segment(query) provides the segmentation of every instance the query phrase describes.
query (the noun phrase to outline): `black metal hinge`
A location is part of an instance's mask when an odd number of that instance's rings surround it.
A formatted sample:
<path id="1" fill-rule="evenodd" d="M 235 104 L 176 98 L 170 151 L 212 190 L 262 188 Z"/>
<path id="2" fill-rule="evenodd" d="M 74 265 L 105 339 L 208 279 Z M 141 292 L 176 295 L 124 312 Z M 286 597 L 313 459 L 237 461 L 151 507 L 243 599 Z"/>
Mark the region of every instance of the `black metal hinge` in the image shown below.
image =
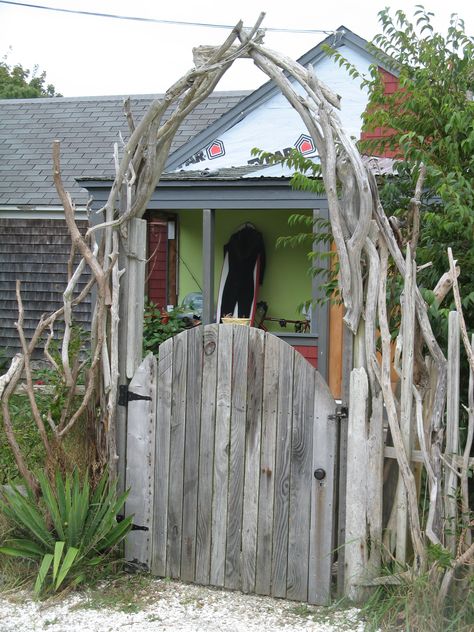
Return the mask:
<path id="1" fill-rule="evenodd" d="M 129 390 L 128 385 L 119 385 L 119 392 L 118 405 L 123 406 L 127 406 L 128 402 L 132 401 L 141 400 L 151 401 L 151 397 L 138 394 L 133 392 Z"/>
<path id="2" fill-rule="evenodd" d="M 336 410 L 335 414 L 327 416 L 331 420 L 342 421 L 343 419 L 347 419 L 348 415 L 348 407 L 344 405 L 336 405 Z"/>
<path id="3" fill-rule="evenodd" d="M 131 527 L 131 531 L 149 531 L 149 527 L 137 525 L 133 523 L 132 523 Z M 125 516 L 120 514 L 116 516 L 116 519 L 118 523 L 122 522 L 125 518 Z"/>

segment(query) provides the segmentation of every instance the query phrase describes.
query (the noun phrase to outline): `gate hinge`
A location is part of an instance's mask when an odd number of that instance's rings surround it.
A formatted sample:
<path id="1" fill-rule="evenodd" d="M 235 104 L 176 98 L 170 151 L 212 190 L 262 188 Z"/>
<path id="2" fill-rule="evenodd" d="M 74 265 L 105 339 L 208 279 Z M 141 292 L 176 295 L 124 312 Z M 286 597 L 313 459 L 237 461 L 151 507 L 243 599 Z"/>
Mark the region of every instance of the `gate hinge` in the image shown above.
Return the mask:
<path id="1" fill-rule="evenodd" d="M 151 401 L 151 397 L 138 394 L 133 392 L 129 390 L 128 385 L 119 385 L 119 389 L 118 406 L 127 406 L 128 402 L 133 401 L 140 400 L 144 400 Z"/>
<path id="2" fill-rule="evenodd" d="M 137 525 L 133 523 L 132 522 L 130 531 L 149 531 L 149 527 Z M 120 514 L 116 516 L 116 519 L 118 523 L 122 522 L 125 518 L 125 516 L 121 514 Z"/>
<path id="3" fill-rule="evenodd" d="M 329 414 L 328 419 L 332 420 L 341 421 L 344 419 L 347 419 L 348 415 L 348 407 L 344 405 L 336 405 L 336 410 L 335 414 L 330 415 Z"/>

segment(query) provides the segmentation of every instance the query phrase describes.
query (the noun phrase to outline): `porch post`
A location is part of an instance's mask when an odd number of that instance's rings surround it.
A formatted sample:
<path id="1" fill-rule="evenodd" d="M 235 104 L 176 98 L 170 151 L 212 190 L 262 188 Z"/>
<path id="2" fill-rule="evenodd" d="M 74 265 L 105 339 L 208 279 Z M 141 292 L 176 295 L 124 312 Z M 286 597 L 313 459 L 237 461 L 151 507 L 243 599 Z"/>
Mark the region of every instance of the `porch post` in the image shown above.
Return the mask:
<path id="1" fill-rule="evenodd" d="M 324 379 L 328 380 L 328 348 L 329 326 L 329 302 L 317 303 L 325 294 L 320 287 L 322 283 L 326 282 L 325 273 L 321 273 L 313 275 L 312 282 L 312 313 L 310 329 L 311 333 L 318 334 L 318 370 Z M 313 264 L 314 267 L 327 268 L 328 264 L 328 259 L 319 257 L 314 259 Z M 327 211 L 320 209 L 313 209 L 313 222 L 319 218 L 323 217 L 327 218 Z M 313 250 L 322 247 L 315 242 L 313 244 Z M 313 233 L 316 233 L 318 229 L 313 224 Z"/>
<path id="2" fill-rule="evenodd" d="M 215 242 L 214 238 L 215 222 L 215 209 L 203 209 L 203 235 L 202 242 L 203 252 L 202 256 L 203 264 L 203 307 L 202 322 L 204 325 L 214 322 L 214 274 Z"/>

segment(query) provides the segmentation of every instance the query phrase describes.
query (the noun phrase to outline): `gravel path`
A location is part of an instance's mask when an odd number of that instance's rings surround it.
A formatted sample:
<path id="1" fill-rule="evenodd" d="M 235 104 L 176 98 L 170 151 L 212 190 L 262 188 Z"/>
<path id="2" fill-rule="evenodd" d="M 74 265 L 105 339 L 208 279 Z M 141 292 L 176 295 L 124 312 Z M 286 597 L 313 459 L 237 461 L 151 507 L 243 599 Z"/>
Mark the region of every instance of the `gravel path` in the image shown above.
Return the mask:
<path id="1" fill-rule="evenodd" d="M 278 632 L 333 632 L 340 631 L 363 632 L 364 624 L 358 620 L 357 609 L 341 610 L 313 607 L 298 603 L 180 583 L 167 580 L 149 579 L 136 579 L 132 577 L 113 583 L 103 583 L 94 589 L 71 595 L 61 600 L 35 601 L 23 593 L 0 597 L 0 632 L 110 632 L 126 628 L 127 632 Z"/>

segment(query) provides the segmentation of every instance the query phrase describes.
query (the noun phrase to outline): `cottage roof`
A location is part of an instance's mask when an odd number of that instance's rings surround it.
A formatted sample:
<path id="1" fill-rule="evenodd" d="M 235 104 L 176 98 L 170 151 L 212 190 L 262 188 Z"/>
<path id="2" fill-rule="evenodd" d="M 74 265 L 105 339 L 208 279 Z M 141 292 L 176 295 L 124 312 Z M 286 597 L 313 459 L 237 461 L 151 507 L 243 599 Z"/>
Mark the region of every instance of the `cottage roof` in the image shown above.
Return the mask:
<path id="1" fill-rule="evenodd" d="M 88 194 L 83 185 L 87 179 L 104 180 L 113 178 L 113 144 L 129 134 L 123 107 L 124 96 L 95 97 L 0 100 L 0 214 L 22 211 L 25 217 L 60 207 L 59 200 L 53 184 L 51 150 L 52 140 L 61 140 L 62 171 L 64 183 L 78 207 L 86 205 Z M 269 81 L 254 91 L 215 92 L 197 107 L 182 124 L 173 141 L 167 166 L 167 171 L 174 171 L 187 159 L 211 141 L 232 128 L 239 129 L 238 124 L 277 94 L 278 89 L 273 82 Z M 369 63 L 375 61 L 366 41 L 342 25 L 337 31 L 302 56 L 298 61 L 303 65 L 315 65 L 326 58 L 325 43 L 337 48 L 348 47 Z M 136 121 L 140 120 L 153 100 L 161 95 L 140 95 L 131 97 L 131 105 Z M 218 179 L 236 179 L 254 172 L 250 177 L 271 176 L 258 172 L 257 168 L 233 171 L 223 170 L 220 165 Z M 176 170 L 171 178 L 194 180 L 203 177 L 203 167 L 195 173 L 180 174 Z M 239 167 L 246 163 L 232 164 L 232 168 Z"/>
<path id="2" fill-rule="evenodd" d="M 6 207 L 15 207 L 24 211 L 59 206 L 59 201 L 53 184 L 51 149 L 53 139 L 61 140 L 62 169 L 65 186 L 72 194 L 77 205 L 85 205 L 88 193 L 76 183 L 76 178 L 87 175 L 111 176 L 113 171 L 113 144 L 120 140 L 120 134 L 127 138 L 128 130 L 123 107 L 124 96 L 21 99 L 17 100 L 0 100 L 0 212 Z M 175 151 L 212 123 L 248 95 L 248 91 L 215 92 L 197 107 L 182 124 L 176 135 L 171 150 Z M 154 98 L 159 95 L 140 95 L 131 97 L 131 107 L 137 121 L 141 119 Z"/>

